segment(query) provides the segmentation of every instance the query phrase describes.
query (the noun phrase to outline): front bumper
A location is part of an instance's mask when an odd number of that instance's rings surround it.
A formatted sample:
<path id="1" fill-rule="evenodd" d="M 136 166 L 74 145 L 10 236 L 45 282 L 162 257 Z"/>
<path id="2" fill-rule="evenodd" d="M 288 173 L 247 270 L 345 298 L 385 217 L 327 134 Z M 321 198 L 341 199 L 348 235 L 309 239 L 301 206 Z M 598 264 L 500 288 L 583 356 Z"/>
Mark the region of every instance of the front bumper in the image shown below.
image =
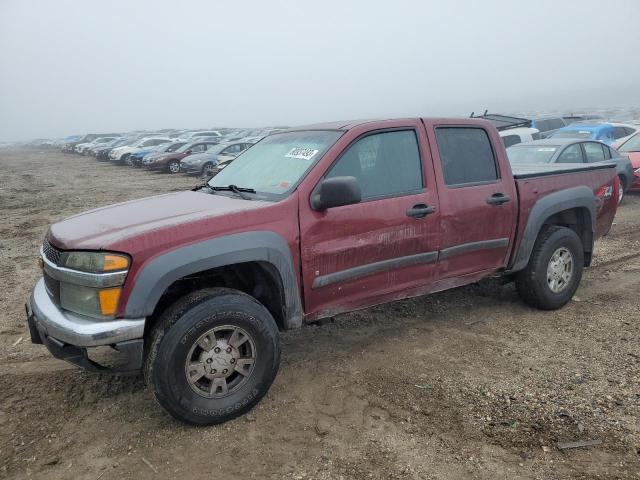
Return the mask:
<path id="1" fill-rule="evenodd" d="M 54 357 L 68 361 L 85 369 L 97 371 L 110 371 L 114 373 L 135 372 L 141 369 L 143 354 L 143 340 L 145 319 L 117 319 L 108 321 L 91 319 L 59 309 L 53 302 L 46 291 L 44 280 L 40 279 L 37 283 L 26 306 L 27 318 L 32 343 L 43 344 L 47 347 Z M 113 366 L 105 366 L 89 358 L 87 348 L 109 346 L 121 354 L 121 361 Z"/>
<path id="2" fill-rule="evenodd" d="M 180 163 L 180 171 L 186 173 L 194 174 L 203 172 L 202 171 L 202 165 L 192 165 Z"/>

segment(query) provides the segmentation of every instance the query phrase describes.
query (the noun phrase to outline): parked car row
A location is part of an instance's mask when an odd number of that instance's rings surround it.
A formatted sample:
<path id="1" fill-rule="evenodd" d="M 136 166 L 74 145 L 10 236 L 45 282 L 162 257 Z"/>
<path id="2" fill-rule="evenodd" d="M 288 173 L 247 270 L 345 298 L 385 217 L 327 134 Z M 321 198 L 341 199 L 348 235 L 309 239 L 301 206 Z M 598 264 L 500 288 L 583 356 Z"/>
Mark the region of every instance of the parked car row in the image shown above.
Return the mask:
<path id="1" fill-rule="evenodd" d="M 80 137 L 72 137 L 60 147 L 65 152 L 95 157 L 99 161 L 145 168 L 149 170 L 165 171 L 171 173 L 183 172 L 193 174 L 210 176 L 214 175 L 240 154 L 267 135 L 282 128 L 270 128 L 272 129 L 184 131 L 144 132 L 121 135 L 115 134 L 90 134 Z"/>
<path id="2" fill-rule="evenodd" d="M 471 118 L 481 118 L 491 121 L 498 130 L 506 148 L 520 143 L 549 138 L 576 138 L 602 141 L 608 145 L 620 145 L 640 129 L 640 125 L 631 123 L 622 123 L 606 121 L 596 115 L 546 116 L 526 118 L 497 114 L 489 114 L 485 111 L 483 115 L 476 116 L 472 113 Z"/>

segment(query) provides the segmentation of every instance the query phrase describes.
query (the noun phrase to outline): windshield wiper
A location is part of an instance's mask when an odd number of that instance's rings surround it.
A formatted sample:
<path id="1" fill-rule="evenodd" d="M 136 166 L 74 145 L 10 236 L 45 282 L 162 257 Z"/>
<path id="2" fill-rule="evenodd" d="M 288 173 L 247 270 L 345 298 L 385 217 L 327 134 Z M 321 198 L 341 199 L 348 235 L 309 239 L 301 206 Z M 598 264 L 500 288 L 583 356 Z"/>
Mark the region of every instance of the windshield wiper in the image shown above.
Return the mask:
<path id="1" fill-rule="evenodd" d="M 215 191 L 230 191 L 237 194 L 244 199 L 249 200 L 252 198 L 243 194 L 243 192 L 256 194 L 256 190 L 252 188 L 240 187 L 232 184 L 227 186 L 210 186 L 210 188 Z"/>

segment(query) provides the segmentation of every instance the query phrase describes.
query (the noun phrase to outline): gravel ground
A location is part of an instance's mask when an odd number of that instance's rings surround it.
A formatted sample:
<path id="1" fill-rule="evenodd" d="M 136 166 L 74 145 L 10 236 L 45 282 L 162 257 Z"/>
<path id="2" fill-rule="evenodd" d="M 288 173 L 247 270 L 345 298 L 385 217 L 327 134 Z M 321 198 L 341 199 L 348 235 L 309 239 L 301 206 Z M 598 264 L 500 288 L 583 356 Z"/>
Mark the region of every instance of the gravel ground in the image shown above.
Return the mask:
<path id="1" fill-rule="evenodd" d="M 198 183 L 198 178 L 141 171 L 50 151 L 0 150 L 0 411 L 0 478 L 95 479 L 195 478 L 320 479 L 592 479 L 640 479 L 640 301 L 640 197 L 630 195 L 620 209 L 610 235 L 597 244 L 593 268 L 587 269 L 575 300 L 558 312 L 535 311 L 520 302 L 512 286 L 490 282 L 365 310 L 283 334 L 283 359 L 280 372 L 268 396 L 248 415 L 218 427 L 192 428 L 177 423 L 159 409 L 140 378 L 91 375 L 50 357 L 43 346 L 30 345 L 22 306 L 39 274 L 35 258 L 48 224 L 87 209 L 157 193 L 188 188 Z M 559 450 L 558 442 L 599 439 L 601 444 L 585 448 Z"/>

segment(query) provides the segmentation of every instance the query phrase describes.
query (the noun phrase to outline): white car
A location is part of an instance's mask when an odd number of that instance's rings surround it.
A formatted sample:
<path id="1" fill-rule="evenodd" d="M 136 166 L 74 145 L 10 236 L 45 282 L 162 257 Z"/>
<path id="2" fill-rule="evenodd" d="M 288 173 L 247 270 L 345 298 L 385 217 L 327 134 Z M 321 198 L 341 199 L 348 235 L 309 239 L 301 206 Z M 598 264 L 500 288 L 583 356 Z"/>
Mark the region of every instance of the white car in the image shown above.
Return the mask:
<path id="1" fill-rule="evenodd" d="M 536 140 L 538 139 L 539 130 L 535 128 L 527 127 L 517 127 L 504 130 L 500 130 L 499 134 L 506 148 L 516 144 Z"/>
<path id="2" fill-rule="evenodd" d="M 75 146 L 75 151 L 80 154 L 83 154 L 87 149 L 97 145 L 107 143 L 113 140 L 118 137 L 111 136 L 109 137 L 101 137 L 97 138 L 92 141 L 79 144 Z"/>
<path id="3" fill-rule="evenodd" d="M 194 141 L 197 140 L 197 137 L 220 137 L 223 135 L 219 131 L 215 130 L 211 130 L 209 131 L 191 131 L 185 132 L 180 135 L 180 138 L 184 140 Z"/>
<path id="4" fill-rule="evenodd" d="M 109 159 L 114 162 L 119 162 L 126 161 L 130 154 L 134 153 L 144 148 L 147 148 L 175 141 L 175 139 L 167 137 L 145 137 L 130 145 L 123 146 L 113 149 L 109 154 Z"/>

